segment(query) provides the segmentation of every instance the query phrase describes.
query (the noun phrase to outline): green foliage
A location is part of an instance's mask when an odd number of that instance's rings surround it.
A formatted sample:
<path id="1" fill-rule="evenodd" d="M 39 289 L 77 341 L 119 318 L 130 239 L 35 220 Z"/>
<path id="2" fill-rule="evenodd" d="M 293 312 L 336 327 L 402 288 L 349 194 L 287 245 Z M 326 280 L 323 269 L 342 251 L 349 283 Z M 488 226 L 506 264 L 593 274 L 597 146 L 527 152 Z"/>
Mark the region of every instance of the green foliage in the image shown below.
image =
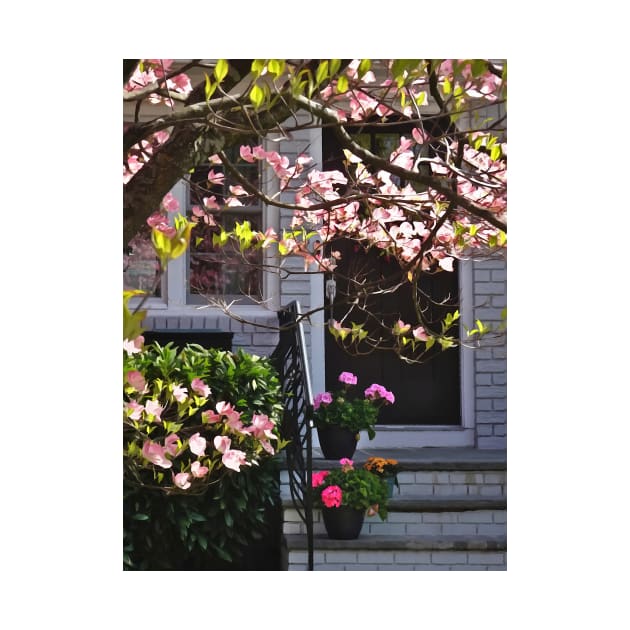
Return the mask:
<path id="1" fill-rule="evenodd" d="M 225 423 L 204 424 L 200 417 L 204 410 L 213 408 L 218 401 L 228 401 L 241 412 L 241 420 L 246 427 L 254 414 L 263 414 L 277 422 L 283 413 L 281 386 L 277 373 L 267 358 L 251 355 L 241 350 L 235 353 L 189 343 L 179 351 L 171 342 L 163 346 L 155 343 L 147 346 L 140 352 L 125 357 L 125 374 L 135 370 L 144 376 L 148 390 L 141 399 L 131 384 L 124 386 L 124 395 L 143 401 L 172 390 L 173 384 L 189 384 L 195 379 L 201 379 L 212 389 L 208 397 L 190 393 L 184 401 L 165 406 L 161 421 L 127 418 L 124 424 L 124 567 L 129 570 L 200 570 L 235 567 L 245 550 L 268 533 L 270 517 L 279 509 L 279 477 L 277 457 L 265 452 L 256 439 L 233 433 L 228 433 L 239 448 L 245 449 L 253 465 L 234 470 L 221 465 L 221 454 L 213 447 L 213 434 L 225 435 Z M 189 468 L 190 451 L 187 447 L 188 434 L 199 431 L 206 437 L 208 454 L 200 460 L 210 469 L 207 479 L 192 479 L 193 485 L 189 490 L 172 487 L 172 474 Z M 177 433 L 180 437 L 179 447 L 183 446 L 183 454 L 173 458 L 173 468 L 164 470 L 154 466 L 142 456 L 142 445 L 147 438 L 159 441 L 163 435 Z M 277 454 L 287 443 L 279 438 L 274 444 Z"/>
<path id="2" fill-rule="evenodd" d="M 367 430 L 369 439 L 373 439 L 375 432 L 374 428 L 378 418 L 379 408 L 367 399 L 351 399 L 343 395 L 334 396 L 332 403 L 320 406 L 314 413 L 314 423 L 316 427 L 322 427 L 334 425 L 349 429 L 357 433 L 362 430 Z"/>
<path id="3" fill-rule="evenodd" d="M 249 557 L 256 550 L 260 556 L 264 547 L 278 554 L 279 544 L 272 529 L 279 507 L 279 468 L 276 459 L 264 461 L 259 467 L 246 468 L 239 473 L 226 475 L 216 484 L 209 486 L 205 494 L 188 496 L 181 494 L 172 495 L 124 484 L 123 511 L 123 529 L 124 537 L 123 566 L 125 570 L 219 570 L 243 568 L 245 551 Z"/>

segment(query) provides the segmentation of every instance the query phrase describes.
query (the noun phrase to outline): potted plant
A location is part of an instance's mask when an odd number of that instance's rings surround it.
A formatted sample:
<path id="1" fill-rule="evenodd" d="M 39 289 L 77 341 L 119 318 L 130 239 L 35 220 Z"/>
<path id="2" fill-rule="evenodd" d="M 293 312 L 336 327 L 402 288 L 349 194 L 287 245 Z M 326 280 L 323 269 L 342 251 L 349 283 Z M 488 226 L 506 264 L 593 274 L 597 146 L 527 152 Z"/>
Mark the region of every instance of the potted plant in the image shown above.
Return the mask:
<path id="1" fill-rule="evenodd" d="M 318 394 L 314 400 L 314 425 L 317 429 L 321 449 L 326 459 L 351 458 L 354 454 L 361 430 L 366 430 L 371 441 L 375 435 L 375 427 L 380 407 L 387 404 L 393 404 L 395 400 L 394 394 L 378 384 L 373 384 L 363 392 L 363 397 L 357 397 L 352 388 L 358 384 L 357 376 L 349 372 L 342 372 L 337 379 L 343 385 L 337 393 L 326 392 Z"/>
<path id="2" fill-rule="evenodd" d="M 378 457 L 369 457 L 364 464 L 365 469 L 375 474 L 386 481 L 388 489 L 388 497 L 392 497 L 394 484 L 399 489 L 400 489 L 397 477 L 397 473 L 401 470 L 398 461 L 395 459 L 389 459 Z"/>
<path id="3" fill-rule="evenodd" d="M 355 539 L 359 536 L 366 513 L 370 516 L 378 514 L 382 521 L 387 518 L 387 488 L 384 480 L 364 468 L 354 468 L 353 461 L 343 457 L 340 461 L 340 468 L 315 472 L 312 476 L 312 484 L 314 495 L 314 505 L 321 508 L 324 522 L 328 536 L 333 539 Z"/>

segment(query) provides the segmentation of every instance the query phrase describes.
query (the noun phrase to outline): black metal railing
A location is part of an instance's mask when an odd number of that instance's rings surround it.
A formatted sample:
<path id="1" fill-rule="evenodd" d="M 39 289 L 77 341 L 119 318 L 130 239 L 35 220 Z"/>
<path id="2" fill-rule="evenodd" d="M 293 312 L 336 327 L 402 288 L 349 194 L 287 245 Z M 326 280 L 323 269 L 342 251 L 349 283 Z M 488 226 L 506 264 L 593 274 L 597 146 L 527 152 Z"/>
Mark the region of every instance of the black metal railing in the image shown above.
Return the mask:
<path id="1" fill-rule="evenodd" d="M 272 354 L 271 359 L 280 376 L 285 407 L 281 429 L 283 438 L 291 441 L 285 449 L 290 491 L 293 504 L 298 514 L 306 526 L 308 551 L 308 569 L 313 571 L 313 520 L 311 491 L 312 469 L 312 427 L 313 399 L 300 306 L 299 302 L 294 301 L 278 312 L 280 336 L 278 345 Z"/>

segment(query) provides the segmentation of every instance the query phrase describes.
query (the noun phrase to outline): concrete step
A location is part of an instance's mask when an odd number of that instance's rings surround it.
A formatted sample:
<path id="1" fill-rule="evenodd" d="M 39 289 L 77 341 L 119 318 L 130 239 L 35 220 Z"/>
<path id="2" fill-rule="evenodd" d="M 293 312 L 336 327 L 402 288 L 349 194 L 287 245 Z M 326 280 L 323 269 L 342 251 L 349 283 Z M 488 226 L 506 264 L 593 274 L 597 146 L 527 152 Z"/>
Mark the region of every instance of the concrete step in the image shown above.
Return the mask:
<path id="1" fill-rule="evenodd" d="M 317 535 L 314 539 L 314 570 L 404 570 L 506 570 L 506 555 L 507 543 L 505 537 L 477 536 L 361 536 L 354 540 L 333 540 L 324 535 Z M 294 534 L 284 536 L 283 559 L 285 570 L 308 570 L 307 540 L 305 535 Z"/>
<path id="2" fill-rule="evenodd" d="M 501 497 L 490 498 L 466 496 L 436 497 L 411 496 L 389 499 L 387 520 L 383 521 L 377 516 L 365 517 L 361 536 L 399 535 L 415 535 L 506 536 L 507 532 L 506 500 Z M 283 534 L 306 534 L 306 527 L 289 499 L 283 502 L 284 517 Z M 320 509 L 313 509 L 313 529 L 315 534 L 325 535 L 326 531 Z"/>

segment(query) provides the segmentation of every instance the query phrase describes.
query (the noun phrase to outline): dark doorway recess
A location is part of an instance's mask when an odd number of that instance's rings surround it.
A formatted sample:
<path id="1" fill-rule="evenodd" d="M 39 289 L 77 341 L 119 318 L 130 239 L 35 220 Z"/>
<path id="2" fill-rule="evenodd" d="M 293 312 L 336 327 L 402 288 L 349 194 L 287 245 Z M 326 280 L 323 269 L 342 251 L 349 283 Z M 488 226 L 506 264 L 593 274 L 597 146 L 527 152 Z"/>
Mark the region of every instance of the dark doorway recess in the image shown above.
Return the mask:
<path id="1" fill-rule="evenodd" d="M 349 354 L 327 332 L 325 346 L 326 360 L 326 390 L 331 391 L 339 388 L 338 377 L 341 371 L 350 371 L 358 376 L 361 392 L 373 383 L 381 384 L 394 393 L 396 401 L 395 405 L 384 407 L 379 416 L 379 424 L 392 425 L 443 425 L 456 426 L 461 424 L 460 354 L 457 348 L 441 351 L 436 350 L 433 358 L 423 364 L 409 364 L 401 360 L 394 352 L 376 351 L 367 355 L 356 356 Z M 437 301 L 448 300 L 448 307 L 427 303 L 421 295 L 412 296 L 411 287 L 407 282 L 391 293 L 371 295 L 368 299 L 369 311 L 382 314 L 382 318 L 390 327 L 398 320 L 417 325 L 414 301 L 422 307 L 430 320 L 437 321 L 456 309 L 459 299 L 459 271 L 456 263 L 453 272 L 422 274 L 419 289 Z M 339 321 L 347 312 L 349 307 L 342 302 L 352 279 L 363 279 L 367 282 L 400 274 L 400 267 L 397 262 L 374 250 L 366 252 L 351 240 L 336 241 L 333 249 L 341 253 L 338 269 L 336 296 L 332 316 Z M 410 136 L 412 126 L 406 124 L 382 127 L 365 126 L 360 130 L 362 144 L 369 145 L 373 150 L 391 146 L 396 149 L 400 135 Z M 340 149 L 332 133 L 324 129 L 323 142 L 324 169 L 345 171 Z M 353 321 L 363 324 L 369 330 L 376 326 L 356 307 L 346 319 L 346 325 Z M 458 338 L 458 327 L 454 326 L 448 333 Z"/>

